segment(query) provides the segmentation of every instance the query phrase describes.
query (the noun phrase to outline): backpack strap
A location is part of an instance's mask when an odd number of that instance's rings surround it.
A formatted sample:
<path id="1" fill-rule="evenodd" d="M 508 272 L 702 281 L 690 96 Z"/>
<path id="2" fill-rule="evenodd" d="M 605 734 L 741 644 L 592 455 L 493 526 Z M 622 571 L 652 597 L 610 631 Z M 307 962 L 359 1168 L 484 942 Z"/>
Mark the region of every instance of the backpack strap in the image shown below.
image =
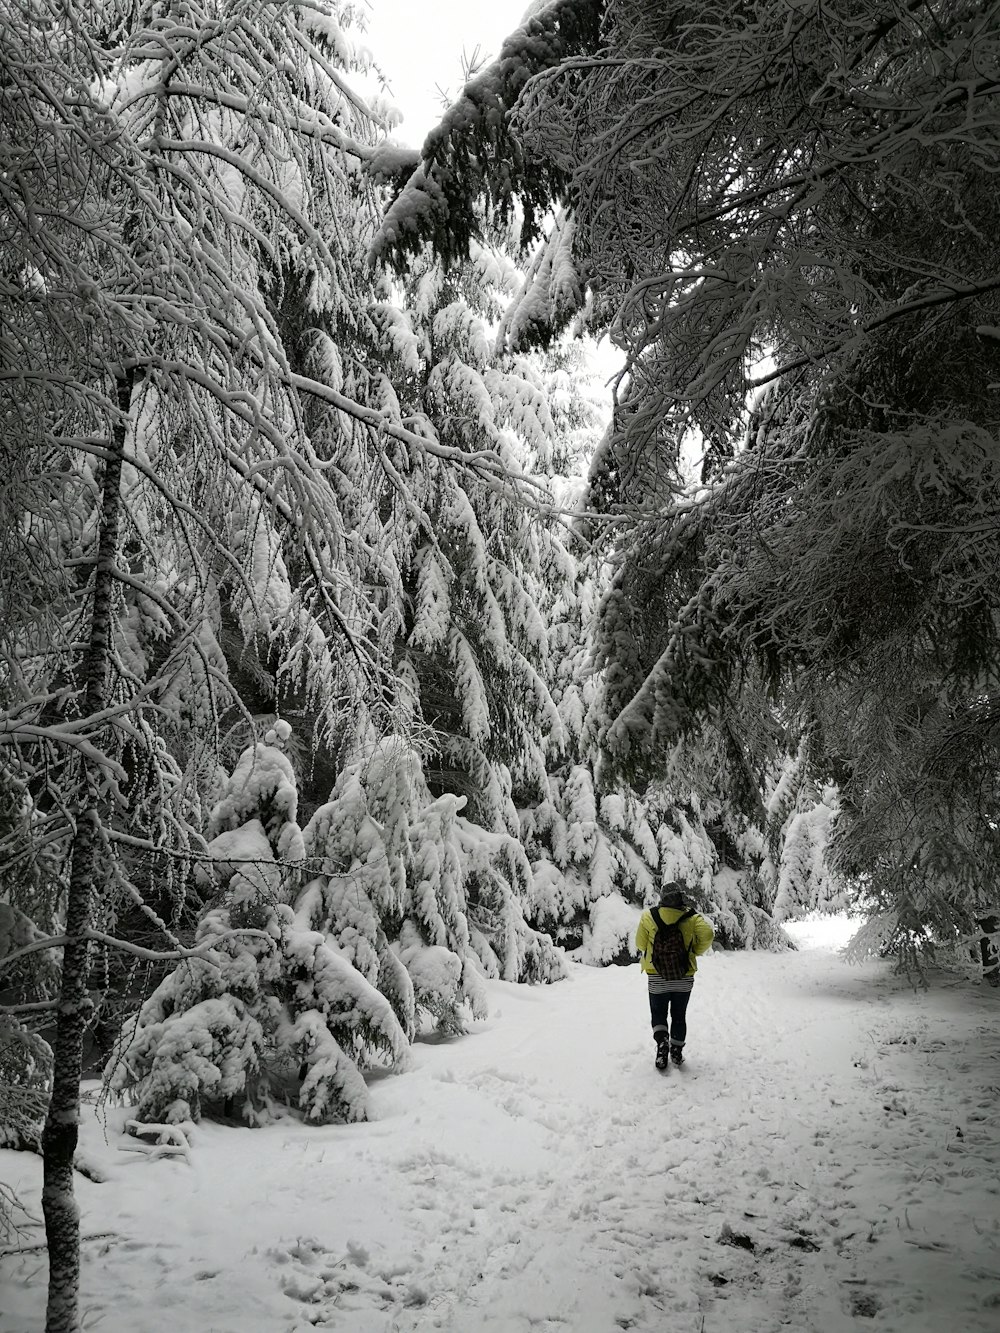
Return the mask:
<path id="1" fill-rule="evenodd" d="M 661 916 L 659 907 L 650 907 L 650 914 L 654 925 L 666 927 L 669 924 L 678 925 L 696 915 L 695 908 L 687 908 L 676 921 L 672 923 L 666 923 Z"/>

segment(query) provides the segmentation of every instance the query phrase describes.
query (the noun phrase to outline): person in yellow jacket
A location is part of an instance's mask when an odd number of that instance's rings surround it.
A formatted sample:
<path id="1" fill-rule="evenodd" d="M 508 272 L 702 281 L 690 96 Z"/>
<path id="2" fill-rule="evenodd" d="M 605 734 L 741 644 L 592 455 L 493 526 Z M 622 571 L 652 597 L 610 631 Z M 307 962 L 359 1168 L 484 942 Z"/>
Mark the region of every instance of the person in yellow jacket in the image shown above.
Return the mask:
<path id="1" fill-rule="evenodd" d="M 637 930 L 635 944 L 639 953 L 642 973 L 648 978 L 648 985 L 652 1032 L 656 1045 L 656 1068 L 668 1068 L 668 1059 L 677 1065 L 683 1064 L 687 1031 L 686 1012 L 692 993 L 698 958 L 711 947 L 715 933 L 710 922 L 691 907 L 686 899 L 682 885 L 672 881 L 661 891 L 659 909 L 646 909 L 642 914 Z M 687 954 L 688 965 L 683 975 L 672 977 L 661 976 L 654 965 L 653 956 L 654 939 L 661 924 L 665 926 L 677 925 Z"/>

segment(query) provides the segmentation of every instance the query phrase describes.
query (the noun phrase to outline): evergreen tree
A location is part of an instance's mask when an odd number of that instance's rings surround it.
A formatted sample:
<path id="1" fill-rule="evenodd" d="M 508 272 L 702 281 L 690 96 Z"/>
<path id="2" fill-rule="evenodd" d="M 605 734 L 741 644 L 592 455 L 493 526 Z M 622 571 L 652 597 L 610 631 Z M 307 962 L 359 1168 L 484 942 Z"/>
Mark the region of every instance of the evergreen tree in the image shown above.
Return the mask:
<path id="1" fill-rule="evenodd" d="M 367 976 L 390 997 L 404 1026 L 412 1028 L 415 1008 L 445 1031 L 459 1030 L 464 1016 L 483 1013 L 481 974 L 513 980 L 554 980 L 563 974 L 553 947 L 524 920 L 532 899 L 531 871 L 519 844 L 513 789 L 544 782 L 543 737 L 561 727 L 546 681 L 548 649 L 541 611 L 549 568 L 559 555 L 540 513 L 552 505 L 546 489 L 532 478 L 533 502 L 525 505 L 509 478 L 531 475 L 559 444 L 537 370 L 522 358 L 496 353 L 485 321 L 496 319 L 516 273 L 500 245 L 474 244 L 470 260 L 450 275 L 428 254 L 414 262 L 393 299 L 379 305 L 379 319 L 389 341 L 384 392 L 410 428 L 440 442 L 448 457 L 427 460 L 408 488 L 406 509 L 392 515 L 398 601 L 386 617 L 395 628 L 396 688 L 421 742 L 378 734 L 340 773 L 328 803 L 320 807 L 306 832 L 311 848 L 330 870 L 307 891 L 309 920 L 346 947 Z M 500 466 L 491 473 L 480 464 L 491 457 Z"/>
<path id="2" fill-rule="evenodd" d="M 497 59 L 474 75 L 425 141 L 418 164 L 401 164 L 397 194 L 373 243 L 373 254 L 405 265 L 405 256 L 419 253 L 428 241 L 446 262 L 460 261 L 469 256 L 471 243 L 483 236 L 484 218 L 504 225 L 517 218 L 523 244 L 536 238 L 554 200 L 570 188 L 571 176 L 553 154 L 537 154 L 519 132 L 512 114 L 531 79 L 597 49 L 605 0 L 544 0 L 528 9 L 521 24 L 503 43 Z"/>
<path id="3" fill-rule="evenodd" d="M 839 795 L 833 783 L 818 784 L 813 775 L 816 767 L 810 744 L 803 740 L 794 755 L 786 755 L 765 803 L 766 815 L 764 844 L 767 848 L 760 871 L 773 892 L 773 915 L 779 921 L 801 917 L 813 911 L 825 912 L 846 910 L 850 903 L 850 887 L 838 873 L 828 854 L 839 809 Z"/>
<path id="4" fill-rule="evenodd" d="M 241 756 L 208 820 L 206 855 L 199 872 L 208 901 L 196 934 L 199 955 L 179 964 L 144 1003 L 135 1024 L 126 1024 L 123 1042 L 111 1061 L 111 1088 L 134 1096 L 138 1118 L 163 1123 L 196 1121 L 212 1110 L 236 1114 L 252 1125 L 269 1119 L 278 1103 L 294 1095 L 306 1118 L 318 1122 L 366 1119 L 367 1091 L 358 1067 L 376 1058 L 398 1067 L 406 1062 L 407 1037 L 388 1004 L 343 951 L 300 923 L 295 911 L 306 848 L 298 822 L 295 773 L 283 749 L 291 729 L 283 722 Z"/>
<path id="5" fill-rule="evenodd" d="M 547 787 L 542 799 L 522 803 L 522 833 L 535 875 L 534 919 L 590 962 L 630 959 L 639 910 L 655 900 L 663 884 L 681 881 L 715 924 L 719 943 L 726 947 L 787 948 L 791 941 L 770 920 L 775 889 L 766 879 L 762 836 L 725 777 L 724 739 L 708 729 L 665 748 L 654 773 L 608 762 L 600 753 L 610 686 L 636 645 L 628 640 L 614 653 L 605 653 L 600 639 L 595 643 L 599 611 L 614 585 L 607 557 L 611 538 L 583 512 L 562 569 L 562 581 L 551 585 L 547 616 L 554 673 L 553 691 L 564 723 L 562 739 L 552 739 L 547 749 Z M 583 494 L 593 503 L 607 440 L 594 452 L 592 432 L 589 449 L 578 460 L 574 508 L 580 511 Z M 583 477 L 591 452 L 590 477 Z"/>
<path id="6" fill-rule="evenodd" d="M 304 832 L 308 854 L 323 870 L 307 884 L 297 909 L 297 920 L 330 936 L 358 970 L 387 997 L 404 1029 L 412 1033 L 421 1014 L 445 1034 L 463 1031 L 465 1018 L 486 1016 L 485 976 L 513 981 L 553 981 L 565 974 L 561 958 L 549 940 L 526 925 L 523 905 L 531 893 L 531 871 L 518 841 L 505 831 L 490 831 L 460 815 L 466 798 L 449 793 L 433 797 L 424 778 L 425 758 L 403 739 L 389 737 L 341 773 L 329 802 L 318 809 Z"/>
<path id="7" fill-rule="evenodd" d="M 603 36 L 610 56 L 572 82 L 559 73 L 536 80 L 529 111 L 540 151 L 572 152 L 576 233 L 586 247 L 592 280 L 618 303 L 616 336 L 629 358 L 628 402 L 619 429 L 619 473 L 646 490 L 671 436 L 695 423 L 708 446 L 736 459 L 700 494 L 674 503 L 666 490 L 653 491 L 664 512 L 627 539 L 602 631 L 609 668 L 609 748 L 626 767 L 654 766 L 672 739 L 709 721 L 736 739 L 729 774 L 765 770 L 779 747 L 747 718 L 746 697 L 779 698 L 782 725 L 818 727 L 813 782 L 836 778 L 841 802 L 830 845 L 834 869 L 867 879 L 889 927 L 931 923 L 943 936 L 970 929 L 995 901 L 985 867 L 993 858 L 991 757 L 997 584 L 983 517 L 995 502 L 996 413 L 988 385 L 995 377 L 996 283 L 988 237 L 997 234 L 988 160 L 999 124 L 993 87 L 975 73 L 997 59 L 996 7 L 932 5 L 935 37 L 906 5 L 849 4 L 834 16 L 771 4 L 731 17 L 623 2 L 609 7 Z"/>
<path id="8" fill-rule="evenodd" d="M 992 917 L 994 841 L 996 570 L 990 541 L 995 464 L 996 196 L 991 179 L 999 122 L 990 72 L 997 62 L 997 6 L 934 4 L 926 11 L 858 0 L 835 11 L 770 3 L 747 11 L 619 0 L 592 9 L 593 29 L 564 25 L 565 43 L 546 48 L 543 35 L 560 6 L 541 6 L 451 112 L 387 217 L 380 244 L 407 247 L 428 236 L 449 254 L 470 234 L 468 200 L 453 187 L 465 156 L 516 138 L 513 181 L 539 216 L 545 191 L 566 210 L 540 250 L 510 324 L 519 336 L 546 339 L 589 292 L 626 358 L 610 440 L 596 463 L 592 500 L 646 512 L 619 543 L 616 579 L 606 599 L 598 650 L 607 694 L 606 750 L 613 765 L 635 783 L 657 778 L 676 739 L 718 728 L 729 786 L 764 829 L 762 776 L 782 752 L 784 729 L 819 725 L 822 746 L 813 781 L 834 777 L 841 794 L 831 852 L 842 876 L 869 875 L 888 930 L 931 922 L 943 936 Z M 676 464 L 680 442 L 694 427 L 705 446 L 707 493 L 684 495 Z M 469 192 L 490 195 L 490 185 L 473 170 Z"/>
<path id="9" fill-rule="evenodd" d="M 457 457 L 433 432 L 408 430 L 377 372 L 382 336 L 372 284 L 357 262 L 375 215 L 372 183 L 386 166 L 381 127 L 347 82 L 349 5 L 328 15 L 308 4 L 273 7 L 258 0 L 160 0 L 92 6 L 14 2 L 4 10 L 0 207 L 6 228 L 0 330 L 7 379 L 2 408 L 4 469 L 0 635 L 0 729 L 13 790 L 24 795 L 24 816 L 3 829 L 3 863 L 22 855 L 25 836 L 51 859 L 38 894 L 18 907 L 40 933 L 5 951 L 5 973 L 64 948 L 50 985 L 36 998 L 39 965 L 13 999 L 19 1021 L 42 1019 L 59 1001 L 53 1084 L 44 1139 L 51 1330 L 75 1330 L 78 1253 L 72 1170 L 85 1025 L 107 984 L 109 951 L 153 964 L 220 954 L 229 906 L 204 921 L 192 951 L 182 945 L 183 905 L 213 799 L 218 758 L 251 738 L 254 715 L 275 713 L 280 696 L 315 725 L 328 754 L 348 751 L 401 721 L 392 663 L 399 578 L 385 499 L 411 513 L 421 468 Z M 315 1028 L 329 1064 L 309 1109 L 344 1093 L 351 1073 Z M 493 450 L 461 460 L 467 471 L 504 485 L 504 463 Z M 318 358 L 310 363 L 292 334 L 302 307 L 317 315 L 300 333 Z M 284 925 L 290 904 L 278 903 L 270 920 L 285 947 Z M 129 938 L 140 917 L 155 949 Z M 338 433 L 321 435 L 335 413 Z"/>

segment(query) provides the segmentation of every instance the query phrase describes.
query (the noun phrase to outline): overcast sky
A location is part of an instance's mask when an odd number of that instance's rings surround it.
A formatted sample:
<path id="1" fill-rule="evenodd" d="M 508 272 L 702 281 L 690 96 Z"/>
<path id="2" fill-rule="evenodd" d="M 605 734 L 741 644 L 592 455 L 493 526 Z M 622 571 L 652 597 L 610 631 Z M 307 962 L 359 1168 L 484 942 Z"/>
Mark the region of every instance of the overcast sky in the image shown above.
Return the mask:
<path id="1" fill-rule="evenodd" d="M 391 85 L 393 98 L 405 118 L 396 135 L 402 141 L 419 147 L 426 133 L 439 117 L 441 106 L 436 84 L 446 89 L 453 99 L 461 87 L 462 50 L 471 56 L 478 44 L 482 54 L 496 57 L 504 37 L 517 26 L 530 0 L 370 0 L 370 20 L 365 41 Z"/>

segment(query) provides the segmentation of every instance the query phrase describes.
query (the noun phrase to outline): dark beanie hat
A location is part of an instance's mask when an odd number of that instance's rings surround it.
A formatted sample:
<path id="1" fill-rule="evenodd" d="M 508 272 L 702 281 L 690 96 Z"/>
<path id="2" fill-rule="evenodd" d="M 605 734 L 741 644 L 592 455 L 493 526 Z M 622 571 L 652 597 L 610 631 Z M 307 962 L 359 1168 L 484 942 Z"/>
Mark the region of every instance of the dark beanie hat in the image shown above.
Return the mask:
<path id="1" fill-rule="evenodd" d="M 685 886 L 677 882 L 669 882 L 662 887 L 659 898 L 659 905 L 672 908 L 681 908 L 687 906 L 684 890 Z"/>

